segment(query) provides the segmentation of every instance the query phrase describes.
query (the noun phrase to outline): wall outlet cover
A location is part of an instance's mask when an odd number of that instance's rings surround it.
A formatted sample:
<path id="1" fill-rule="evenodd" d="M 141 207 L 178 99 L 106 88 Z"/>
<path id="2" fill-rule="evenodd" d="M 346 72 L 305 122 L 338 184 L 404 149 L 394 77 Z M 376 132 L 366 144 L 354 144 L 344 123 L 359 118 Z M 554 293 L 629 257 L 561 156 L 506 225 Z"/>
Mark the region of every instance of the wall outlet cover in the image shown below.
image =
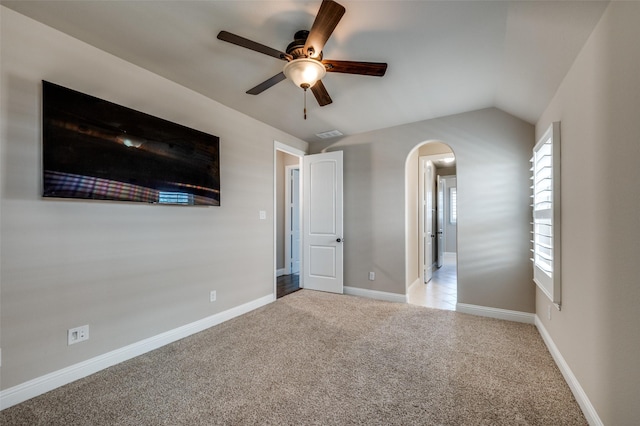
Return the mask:
<path id="1" fill-rule="evenodd" d="M 83 325 L 85 326 L 76 327 L 68 330 L 68 345 L 70 345 L 84 341 L 89 339 L 89 325 Z"/>

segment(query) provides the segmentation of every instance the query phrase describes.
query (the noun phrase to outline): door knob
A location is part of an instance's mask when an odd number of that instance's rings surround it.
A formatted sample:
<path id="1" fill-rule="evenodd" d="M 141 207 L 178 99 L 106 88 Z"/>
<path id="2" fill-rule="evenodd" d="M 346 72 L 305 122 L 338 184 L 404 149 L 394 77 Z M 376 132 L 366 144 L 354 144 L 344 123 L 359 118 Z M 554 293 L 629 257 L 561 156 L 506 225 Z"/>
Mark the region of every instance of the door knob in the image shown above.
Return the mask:
<path id="1" fill-rule="evenodd" d="M 344 239 L 342 238 L 338 238 L 337 237 L 336 242 L 340 243 L 344 241 Z"/>

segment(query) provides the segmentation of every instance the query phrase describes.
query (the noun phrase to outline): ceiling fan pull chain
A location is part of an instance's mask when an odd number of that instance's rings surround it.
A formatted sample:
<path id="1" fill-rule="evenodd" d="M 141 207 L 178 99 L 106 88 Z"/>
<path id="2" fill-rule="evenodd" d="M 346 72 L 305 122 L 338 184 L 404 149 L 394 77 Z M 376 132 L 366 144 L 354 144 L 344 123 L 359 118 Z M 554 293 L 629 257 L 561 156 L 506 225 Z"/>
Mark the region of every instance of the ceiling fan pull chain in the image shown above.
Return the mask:
<path id="1" fill-rule="evenodd" d="M 306 100 L 307 89 L 305 87 L 304 90 L 304 118 L 306 121 L 307 117 Z"/>

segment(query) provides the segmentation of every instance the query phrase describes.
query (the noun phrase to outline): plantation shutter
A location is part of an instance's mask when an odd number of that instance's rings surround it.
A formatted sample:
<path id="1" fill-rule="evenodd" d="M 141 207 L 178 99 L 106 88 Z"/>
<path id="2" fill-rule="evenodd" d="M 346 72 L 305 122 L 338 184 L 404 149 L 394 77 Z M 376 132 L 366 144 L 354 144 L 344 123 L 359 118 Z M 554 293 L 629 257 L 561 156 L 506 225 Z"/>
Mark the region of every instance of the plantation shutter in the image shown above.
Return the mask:
<path id="1" fill-rule="evenodd" d="M 560 162 L 559 123 L 554 123 L 534 147 L 531 161 L 532 199 L 533 218 L 532 227 L 532 259 L 534 267 L 534 280 L 544 293 L 556 304 L 560 305 L 560 269 L 559 252 L 560 236 L 559 228 L 560 222 L 559 208 L 560 178 L 559 168 Z"/>

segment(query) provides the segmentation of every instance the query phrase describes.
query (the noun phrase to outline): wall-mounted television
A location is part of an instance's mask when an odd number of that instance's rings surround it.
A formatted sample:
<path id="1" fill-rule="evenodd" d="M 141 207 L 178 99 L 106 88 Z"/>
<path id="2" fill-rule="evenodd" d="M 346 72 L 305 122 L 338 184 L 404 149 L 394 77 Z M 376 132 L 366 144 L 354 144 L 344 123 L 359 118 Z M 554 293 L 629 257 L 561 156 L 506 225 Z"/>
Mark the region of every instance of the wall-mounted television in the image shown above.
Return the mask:
<path id="1" fill-rule="evenodd" d="M 127 201 L 166 204 L 219 206 L 220 201 L 219 138 L 215 136 L 162 119 L 51 83 L 43 80 L 43 196 L 48 197 Z"/>

